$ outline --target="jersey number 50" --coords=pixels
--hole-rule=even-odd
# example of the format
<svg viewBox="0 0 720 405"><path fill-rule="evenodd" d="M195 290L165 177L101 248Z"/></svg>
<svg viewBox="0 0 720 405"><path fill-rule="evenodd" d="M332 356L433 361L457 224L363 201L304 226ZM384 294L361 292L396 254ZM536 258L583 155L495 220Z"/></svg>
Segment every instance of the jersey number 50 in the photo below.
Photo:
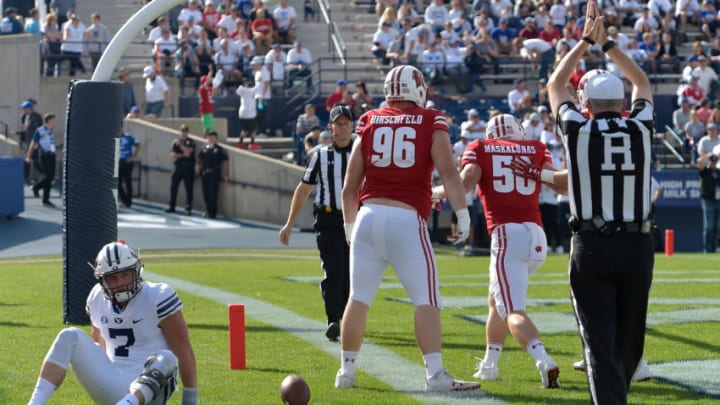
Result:
<svg viewBox="0 0 720 405"><path fill-rule="evenodd" d="M493 176L493 189L499 193L509 193L516 191L522 195L532 195L536 189L536 182L525 178L514 175L511 168L509 166L512 160L512 156L502 155L493 155L492 160L493 166L492 170Z"/></svg>
<svg viewBox="0 0 720 405"><path fill-rule="evenodd" d="M416 139L416 133L414 129L410 127L400 127L395 129L388 127L380 127L373 132L373 153L371 157L371 163L378 167L388 167L391 163L398 167L403 168L412 167L415 163L415 145L411 140Z"/></svg>

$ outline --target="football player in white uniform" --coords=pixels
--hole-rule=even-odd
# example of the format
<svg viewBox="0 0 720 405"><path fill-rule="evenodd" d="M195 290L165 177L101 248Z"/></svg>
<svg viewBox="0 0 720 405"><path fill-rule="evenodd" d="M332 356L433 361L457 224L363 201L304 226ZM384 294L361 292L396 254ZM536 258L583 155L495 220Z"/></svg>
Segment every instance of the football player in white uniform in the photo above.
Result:
<svg viewBox="0 0 720 405"><path fill-rule="evenodd" d="M36 386L28 405L44 404L64 380L69 365L93 401L100 404L164 405L175 389L178 369L183 383L182 405L196 405L198 396L196 363L182 309L182 301L168 284L142 281L141 274L143 267L136 253L123 242L106 244L98 253L95 264L91 266L98 281L89 294L86 306L92 325L92 338L78 328L71 327L60 331L44 360Z"/></svg>

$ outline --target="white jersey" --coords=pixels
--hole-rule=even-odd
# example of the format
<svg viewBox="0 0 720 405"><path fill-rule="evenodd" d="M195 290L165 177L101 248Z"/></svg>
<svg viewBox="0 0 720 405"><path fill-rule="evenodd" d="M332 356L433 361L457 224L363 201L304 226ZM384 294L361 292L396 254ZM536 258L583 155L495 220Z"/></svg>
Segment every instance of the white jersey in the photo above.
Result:
<svg viewBox="0 0 720 405"><path fill-rule="evenodd" d="M106 355L118 368L140 373L147 358L160 350L168 349L168 344L159 326L160 322L169 316L181 310L183 305L180 299L172 287L163 283L146 282L142 283L140 291L131 299L123 310L119 310L113 302L105 298L103 290L99 283L95 285L88 296L86 310L90 316L91 324L100 331L102 337L106 344Z"/></svg>

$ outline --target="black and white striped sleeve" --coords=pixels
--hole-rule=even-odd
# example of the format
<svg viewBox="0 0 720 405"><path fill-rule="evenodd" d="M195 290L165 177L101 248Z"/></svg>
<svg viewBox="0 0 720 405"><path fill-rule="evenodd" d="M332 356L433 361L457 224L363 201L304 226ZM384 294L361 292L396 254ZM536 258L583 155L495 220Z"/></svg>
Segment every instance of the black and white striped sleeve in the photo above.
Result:
<svg viewBox="0 0 720 405"><path fill-rule="evenodd" d="M302 180L303 183L314 185L317 184L317 178L320 171L320 158L319 160L320 151L318 150L313 154L308 162L303 175Z"/></svg>

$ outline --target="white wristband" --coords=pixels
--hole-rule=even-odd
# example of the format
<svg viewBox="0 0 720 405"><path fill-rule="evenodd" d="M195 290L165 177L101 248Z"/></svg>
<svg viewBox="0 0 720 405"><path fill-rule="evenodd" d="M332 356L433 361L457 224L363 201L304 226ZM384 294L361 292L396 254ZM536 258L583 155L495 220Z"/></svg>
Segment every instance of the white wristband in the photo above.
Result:
<svg viewBox="0 0 720 405"><path fill-rule="evenodd" d="M546 169L541 170L541 174L540 178L542 182L552 184L554 183L554 171Z"/></svg>

